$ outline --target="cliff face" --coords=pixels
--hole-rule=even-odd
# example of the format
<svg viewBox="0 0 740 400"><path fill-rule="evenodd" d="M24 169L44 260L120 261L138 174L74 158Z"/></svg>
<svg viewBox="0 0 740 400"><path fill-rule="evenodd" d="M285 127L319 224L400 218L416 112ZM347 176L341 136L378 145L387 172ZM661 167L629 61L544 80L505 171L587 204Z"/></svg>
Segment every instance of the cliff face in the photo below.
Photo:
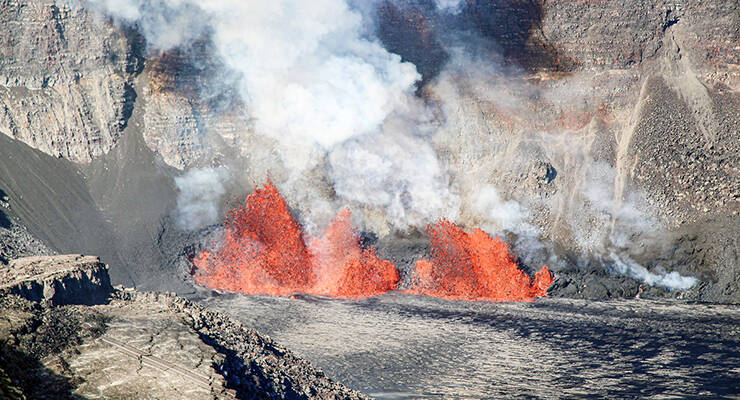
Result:
<svg viewBox="0 0 740 400"><path fill-rule="evenodd" d="M502 46L511 54L513 46L523 50L503 63L521 69L520 80L495 77L484 80L456 75L433 86L432 92L458 91L462 101L448 111L450 132L460 133L457 139L441 138L441 147L457 170L477 171L461 181L463 196L474 192L481 182L493 183L505 196L528 206L539 229L557 244L576 253L603 252L604 242L620 235L628 236L629 255L642 262L671 259L665 266L718 286L701 289L727 301L737 301L737 229L729 227L740 219L740 143L737 139L740 129L740 6L735 2L590 1L586 2L542 1L538 21L519 24L519 40L500 35L517 19L502 16L516 15L515 2L474 2L478 10L486 3L487 20L498 22L483 25L487 33L508 44ZM474 86L482 85L490 94L477 95ZM464 218L475 222L474 212L463 210ZM642 209L637 219L626 214ZM651 228L663 233L649 238ZM528 40L520 39L528 31Z"/></svg>
<svg viewBox="0 0 740 400"><path fill-rule="evenodd" d="M647 192L649 202L657 206L662 217L675 225L719 214L737 215L740 209L737 201L740 185L735 177L740 176L740 145L736 139L740 129L740 119L737 114L740 104L740 6L735 2L706 2L684 1L677 2L635 1L625 5L614 2L590 2L585 6L578 2L546 2L542 23L542 32L559 54L573 61L572 71L592 87L590 115L597 116L601 107L606 106L606 118L601 127L591 129L609 132L594 145L601 146L610 141L615 153L608 161L617 167L623 191L631 184ZM605 73L622 84L611 90L603 88ZM574 21L590 21L576 26ZM575 132L588 132L587 126Z"/></svg>
<svg viewBox="0 0 740 400"><path fill-rule="evenodd" d="M491 184L504 200L516 200L515 214L526 210L528 220L566 254L607 254L622 251L642 263L699 277L708 286L698 289L709 297L737 302L738 243L736 226L740 217L740 49L740 6L737 2L661 1L470 1L463 1L459 14L441 16L425 1L384 2L379 29L384 44L419 66L427 84L422 92L429 102L439 102L445 125L435 139L438 153L451 166L462 197L461 222L473 226L483 223L475 206L482 185ZM438 54L454 47L466 49L462 56L454 51ZM603 276L596 279L605 282L611 278Z"/></svg>
<svg viewBox="0 0 740 400"><path fill-rule="evenodd" d="M444 139L453 154L452 163L485 164L507 175L499 164L487 162L492 136L494 157L505 158L495 147L521 148L523 142L534 142L538 148L525 150L540 155L507 159L510 164L528 163L515 169L529 170L539 163L553 165L563 179L584 176L578 167L568 166L567 154L555 144L536 140L537 135L562 135L581 155L617 168L616 191L624 192L631 183L648 192L649 200L670 223L681 223L716 212L737 214L738 183L738 142L734 139L740 130L737 112L740 102L740 6L734 2L589 1L583 2L561 1L533 2L470 1L454 25L474 26L482 36L492 39L505 59L502 65L521 69L520 74L502 79L494 74L481 80L453 74L453 80L444 79L430 90L444 99L444 85L455 85L463 102L447 113L462 139ZM497 182L506 187L516 183L516 177L506 177ZM574 185L555 178L553 184L567 190ZM485 95L476 94L475 84L491 90ZM411 16L425 11L412 6L405 11ZM438 28L438 42L452 41ZM437 20L439 26L451 23ZM414 35L429 36L417 31Z"/></svg>
<svg viewBox="0 0 740 400"><path fill-rule="evenodd" d="M65 255L61 256L35 256L16 259L0 272L0 293L18 295L29 300L38 302L42 300L54 305L77 304L99 304L105 302L113 290L108 273L108 267L95 257L76 255Z"/></svg>
<svg viewBox="0 0 740 400"><path fill-rule="evenodd" d="M131 80L141 67L143 61L139 53L142 49L136 35L116 28L112 24L81 9L58 5L52 0L25 2L27 1L3 0L0 4L0 25L5 33L0 40L0 131L48 154L83 163L109 151L116 143L127 123L136 95L133 90Z"/></svg>
<svg viewBox="0 0 740 400"><path fill-rule="evenodd" d="M247 116L243 106L239 105L234 94L235 78L225 72L208 41L201 41L186 49L176 49L151 54L142 78L142 91L146 103L143 135L147 146L160 155L167 164L181 170L208 160L210 146L219 146L221 140L233 145L247 129Z"/></svg>

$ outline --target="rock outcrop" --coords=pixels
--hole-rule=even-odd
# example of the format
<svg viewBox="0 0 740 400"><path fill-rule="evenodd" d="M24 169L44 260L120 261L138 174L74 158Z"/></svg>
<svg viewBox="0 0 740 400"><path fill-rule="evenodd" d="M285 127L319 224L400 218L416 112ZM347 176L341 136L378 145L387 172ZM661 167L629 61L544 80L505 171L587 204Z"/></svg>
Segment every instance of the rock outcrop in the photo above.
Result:
<svg viewBox="0 0 740 400"><path fill-rule="evenodd" d="M0 270L0 292L7 294L15 294L32 301L44 301L54 305L79 304L90 305L104 303L113 291L108 273L108 267L100 261L97 257L77 255L60 255L58 256L35 256L16 259L10 262L9 266Z"/></svg>
<svg viewBox="0 0 740 400"><path fill-rule="evenodd" d="M0 393L9 396L36 398L76 398L80 397L125 398L172 398L195 399L228 398L279 399L363 399L367 397L325 377L323 373L267 337L245 327L233 319L171 294L110 288L107 267L93 257L66 255L47 257L31 257L12 261L10 268L0 272Z"/></svg>

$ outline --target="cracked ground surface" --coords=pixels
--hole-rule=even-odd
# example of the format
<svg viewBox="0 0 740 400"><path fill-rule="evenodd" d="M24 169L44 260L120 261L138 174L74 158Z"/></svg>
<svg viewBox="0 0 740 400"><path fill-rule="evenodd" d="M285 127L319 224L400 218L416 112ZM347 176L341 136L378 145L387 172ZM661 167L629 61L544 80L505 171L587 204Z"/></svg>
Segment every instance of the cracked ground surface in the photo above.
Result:
<svg viewBox="0 0 740 400"><path fill-rule="evenodd" d="M196 332L178 314L174 313L165 305L152 302L131 302L114 300L111 304L93 307L108 318L107 329L101 337L88 339L73 352L58 356L65 359L69 371L82 382L76 387L75 393L86 398L159 398L198 399L218 397L232 397L224 390L225 380L212 367L223 357L211 347L202 342ZM62 374L66 371L54 371Z"/></svg>
<svg viewBox="0 0 740 400"><path fill-rule="evenodd" d="M102 305L88 306L75 305L53 306L48 303L35 303L16 295L0 296L0 399L9 394L24 393L28 398L79 399L208 399L219 398L272 399L337 399L360 400L366 397L329 378L306 361L296 357L284 347L233 319L171 294L123 290L112 293L110 301Z"/></svg>
<svg viewBox="0 0 740 400"><path fill-rule="evenodd" d="M422 296L393 293L359 301L352 301L303 296L293 299L223 293L202 298L203 305L236 316L247 326L265 333L351 388L384 399L593 398L736 398L740 393L740 311L737 306L700 304L674 301L625 300L603 302L547 298L531 303L501 303L450 301Z"/></svg>

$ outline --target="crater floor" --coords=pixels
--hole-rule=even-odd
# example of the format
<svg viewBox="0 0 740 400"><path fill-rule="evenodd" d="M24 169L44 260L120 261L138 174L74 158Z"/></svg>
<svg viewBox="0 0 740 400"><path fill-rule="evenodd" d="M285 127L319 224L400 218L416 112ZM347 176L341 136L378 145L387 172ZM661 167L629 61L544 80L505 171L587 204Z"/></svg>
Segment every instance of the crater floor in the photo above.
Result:
<svg viewBox="0 0 740 400"><path fill-rule="evenodd" d="M200 300L207 306L235 316L248 326L265 333L324 370L327 375L367 394L386 399L437 398L687 398L735 397L740 393L740 308L733 306L679 303L672 301L626 300L603 302L546 298L530 303L456 302L421 296L393 293L361 301L340 300L301 296L295 299L209 292L203 292Z"/></svg>

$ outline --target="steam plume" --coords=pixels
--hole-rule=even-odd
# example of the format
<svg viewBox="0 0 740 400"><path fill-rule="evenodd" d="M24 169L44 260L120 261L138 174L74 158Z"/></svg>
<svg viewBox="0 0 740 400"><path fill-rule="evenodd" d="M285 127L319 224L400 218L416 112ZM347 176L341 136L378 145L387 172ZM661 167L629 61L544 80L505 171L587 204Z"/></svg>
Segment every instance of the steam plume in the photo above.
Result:
<svg viewBox="0 0 740 400"><path fill-rule="evenodd" d="M257 1L223 0L200 2L193 0L126 0L90 0L115 17L140 26L150 45L161 50L186 45L208 32L225 64L241 74L240 91L253 117L256 130L283 140L307 140L328 147L354 136L377 132L388 115L395 111L404 111L413 97L414 84L420 77L413 64L401 62L400 56L388 52L376 41L364 36L362 15L352 10L343 0L321 0L309 2L285 0L267 2Z"/></svg>
<svg viewBox="0 0 740 400"><path fill-rule="evenodd" d="M381 134L374 137L372 141L360 140L351 140L337 147L330 153L331 173L337 194L343 198L360 205L386 210L386 219L401 229L423 226L436 216L443 216L454 220L458 216L460 204L459 196L451 190L448 178L433 149L427 141L413 135L404 134L405 130L391 123Z"/></svg>
<svg viewBox="0 0 740 400"><path fill-rule="evenodd" d="M426 105L413 95L420 77L414 66L386 50L373 35L367 11L361 12L346 0L297 1L217 0L202 2L194 0L88 0L116 19L137 24L150 46L162 50L187 45L204 35L212 41L223 64L238 75L237 90L251 117L247 130L275 139L286 173L281 189L292 195L314 168L327 171L339 203L354 203L362 210L381 211L382 219L396 228L420 227L442 216L456 221L461 204L485 222L490 233L505 231L516 234L520 254L552 253L531 218L528 202L504 199L495 186L496 176L514 172L528 162L542 158L592 166L591 177L580 177L586 184L561 187L561 191L575 190L570 209L564 216L574 227L574 239L584 251L607 259L615 253L621 261L638 259L640 248L633 238L658 237L660 233L637 203L629 199L615 203L614 168L596 163L587 156L590 141L571 138L554 147L547 129L536 125L517 138L491 127L483 116L489 111L513 115L520 120L532 120L531 98L543 99L545 110L566 109L588 97L588 88L566 83L551 91L533 87L523 81L515 82L491 61L497 59L491 50L475 51L476 43L458 43L453 36L442 39L453 59L433 85L447 124L439 129ZM211 220L210 205L222 195L217 184L209 193L181 190L181 210L197 210L193 227ZM690 278L668 275L661 277L649 272L636 262L614 261L614 269L653 284L685 286ZM455 13L464 5L461 0L435 0L438 13ZM460 199L446 169L457 168L454 185L466 185L469 205ZM460 164L436 157L438 148L462 155ZM327 201L310 198L301 203L307 208L325 210ZM538 200L537 205L554 213L563 212L553 200ZM481 183L495 183L480 188Z"/></svg>
<svg viewBox="0 0 740 400"><path fill-rule="evenodd" d="M387 219L400 228L442 216L453 217L442 202L455 197L448 189L449 182L430 145L420 138L422 126L428 118L425 108L414 95L416 82L421 78L413 64L402 62L400 56L389 52L370 34L372 23L366 20L367 14L353 8L344 0L297 1L293 0L260 1L220 0L201 2L194 0L89 0L116 19L138 25L150 46L162 50L187 45L204 34L211 39L224 65L239 74L238 91L251 117L251 130L278 140L281 159L290 176L281 186L289 194L294 193L302 173L322 163L327 153L337 194L345 199L372 207L380 207L394 218ZM431 190L442 196L437 202L429 202ZM363 180L368 186L361 187L357 179Z"/></svg>
<svg viewBox="0 0 740 400"><path fill-rule="evenodd" d="M641 265L628 258L620 257L614 253L609 255L613 262L613 269L620 274L626 275L649 284L651 286L657 285L672 290L685 290L691 288L697 283L697 279L693 277L687 277L681 276L678 272L674 271L662 274L656 274L649 271Z"/></svg>
<svg viewBox="0 0 740 400"><path fill-rule="evenodd" d="M177 223L181 229L192 231L217 222L220 216L219 209L220 200L226 191L225 184L230 177L227 168L193 168L181 176L174 179L179 192L177 199Z"/></svg>

